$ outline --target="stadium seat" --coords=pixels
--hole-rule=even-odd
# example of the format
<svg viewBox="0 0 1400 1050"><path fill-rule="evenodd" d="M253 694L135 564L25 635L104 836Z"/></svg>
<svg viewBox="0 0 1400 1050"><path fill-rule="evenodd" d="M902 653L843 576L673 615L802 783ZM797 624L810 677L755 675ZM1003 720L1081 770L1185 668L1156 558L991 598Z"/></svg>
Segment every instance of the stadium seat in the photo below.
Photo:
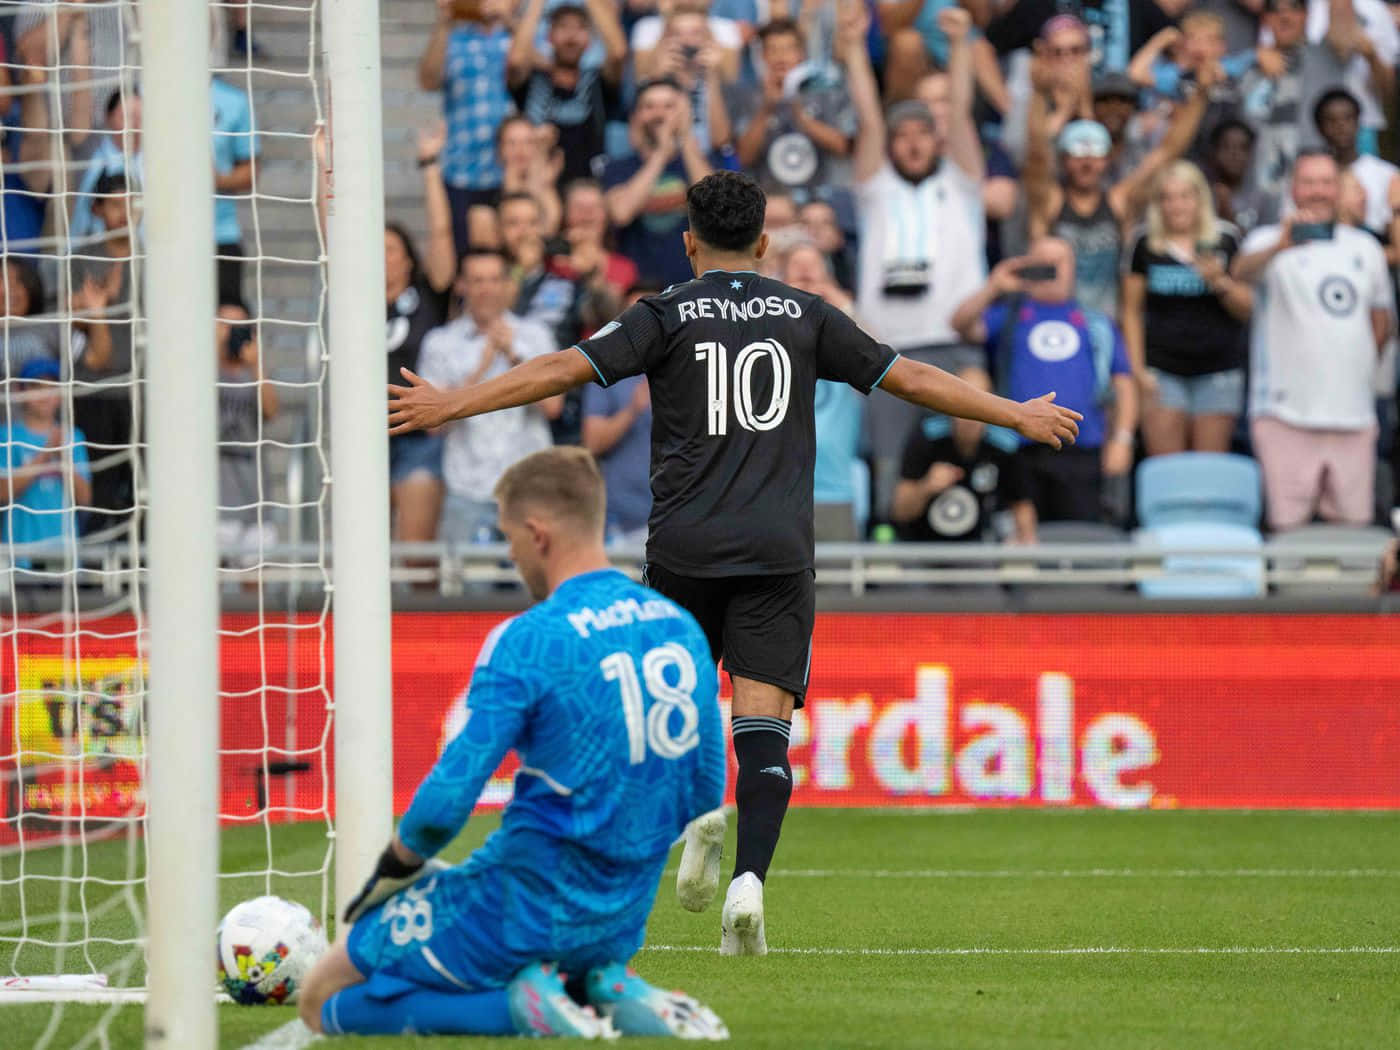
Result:
<svg viewBox="0 0 1400 1050"><path fill-rule="evenodd" d="M1257 464L1249 457L1217 453L1181 453L1148 458L1139 467L1136 476L1136 501L1138 518L1144 528L1181 524L1219 523L1254 529L1258 527L1261 504L1261 476Z"/></svg>
<svg viewBox="0 0 1400 1050"><path fill-rule="evenodd" d="M1166 575L1139 582L1139 591L1144 597L1178 599L1247 598L1262 596L1265 592L1264 562L1262 556L1181 553L1167 556L1162 563ZM1232 547L1256 549L1262 546L1260 534L1255 527L1221 522L1204 521L1165 524L1140 530L1134 535L1138 545L1207 550Z"/></svg>
<svg viewBox="0 0 1400 1050"><path fill-rule="evenodd" d="M1368 593L1381 553L1394 535L1388 529L1374 526L1354 526L1330 524L1313 524L1274 535L1271 539L1273 545L1281 548L1323 545L1340 548L1339 557L1310 561L1302 556L1279 556L1275 558L1275 567L1280 570L1302 573L1312 578L1276 585L1277 593L1297 597L1353 596ZM1359 586L1339 580L1339 572L1365 574L1366 582Z"/></svg>
<svg viewBox="0 0 1400 1050"><path fill-rule="evenodd" d="M854 458L850 469L853 492L852 510L857 538L862 541L866 539L870 510L871 475L869 466L863 459Z"/></svg>

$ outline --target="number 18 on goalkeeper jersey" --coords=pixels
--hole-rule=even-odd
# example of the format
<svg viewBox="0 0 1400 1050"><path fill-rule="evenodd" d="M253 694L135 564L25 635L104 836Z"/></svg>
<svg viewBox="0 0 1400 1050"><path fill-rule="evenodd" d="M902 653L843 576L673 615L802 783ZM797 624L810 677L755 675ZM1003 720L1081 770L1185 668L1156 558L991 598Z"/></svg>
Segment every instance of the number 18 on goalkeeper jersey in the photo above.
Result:
<svg viewBox="0 0 1400 1050"><path fill-rule="evenodd" d="M500 829L472 856L467 868L499 864L521 873L533 908L543 906L560 926L646 915L671 846L691 819L722 804L726 770L716 671L704 634L689 612L613 569L581 574L562 583L549 598L496 628L482 647L468 692L466 722L418 790L398 832L406 847L431 857L459 832L488 778L509 749L516 749L521 763Z"/></svg>

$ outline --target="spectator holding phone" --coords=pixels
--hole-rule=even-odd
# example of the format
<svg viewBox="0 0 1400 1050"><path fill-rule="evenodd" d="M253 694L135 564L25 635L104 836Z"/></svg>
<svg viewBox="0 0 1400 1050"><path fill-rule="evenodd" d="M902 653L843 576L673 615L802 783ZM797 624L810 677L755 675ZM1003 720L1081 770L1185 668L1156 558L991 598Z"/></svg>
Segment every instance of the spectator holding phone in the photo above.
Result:
<svg viewBox="0 0 1400 1050"><path fill-rule="evenodd" d="M1103 519L1105 478L1124 478L1132 468L1137 412L1137 392L1120 331L1107 316L1081 304L1075 294L1073 248L1063 239L1043 237L1033 243L1029 254L999 263L984 286L958 306L952 322L965 339L986 345L1000 393L1013 398L1035 388L1055 390L1058 403L1084 414L1076 444L1057 450L1023 445L1016 455L1026 496L1034 506L1035 519L1018 520L1017 533L1029 537L1036 521L1098 521Z"/></svg>
<svg viewBox="0 0 1400 1050"><path fill-rule="evenodd" d="M1106 185L1112 139L1104 125L1083 119L1066 122L1070 113L1062 108L1050 113L1040 91L1031 98L1028 147L1024 181L1029 207L1029 230L1032 240L1048 234L1070 243L1077 261L1076 290L1078 301L1117 320L1123 232L1136 224L1158 174L1187 150L1196 133L1211 89L1221 74L1217 65L1204 67L1190 100L1178 107L1163 139L1123 180ZM1055 179L1052 141L1062 169L1062 180Z"/></svg>
<svg viewBox="0 0 1400 1050"><path fill-rule="evenodd" d="M441 159L442 176L448 190L454 222L454 235L459 254L469 245L466 217L473 204L494 207L502 176L495 152L496 130L514 107L507 86L507 58L512 38L505 25L508 9L507 0L437 0L437 21L418 65L419 86L425 91L441 91L448 135Z"/></svg>
<svg viewBox="0 0 1400 1050"><path fill-rule="evenodd" d="M1187 160L1170 166L1158 180L1147 213L1146 229L1135 238L1123 284L1122 324L1125 340L1142 395L1143 436L1148 456L1187 451L1228 451L1237 418L1243 409L1245 344L1244 325L1252 309L1251 287L1231 278L1227 270L1239 248L1239 232L1216 218L1208 185L1199 169Z"/></svg>
<svg viewBox="0 0 1400 1050"><path fill-rule="evenodd" d="M1361 525L1372 521L1377 424L1372 386L1378 358L1393 327L1394 299L1383 250L1370 233L1337 223L1341 176L1335 159L1325 151L1307 150L1298 155L1291 183L1296 212L1277 226L1258 228L1246 239L1231 269L1235 279L1260 286L1251 350L1250 416L1253 445L1264 476L1269 526L1281 531L1309 523L1317 512L1326 520Z"/></svg>
<svg viewBox="0 0 1400 1050"><path fill-rule="evenodd" d="M546 0L528 0L514 33L508 59L509 84L519 111L535 124L552 123L558 130L558 143L564 160L560 181L592 176L594 160L604 152L604 127L619 106L623 65L627 47L615 4L608 0L567 0L552 7L548 16L548 57L535 50L535 38ZM585 68L580 64L596 30L604 47L604 59L601 67Z"/></svg>
<svg viewBox="0 0 1400 1050"><path fill-rule="evenodd" d="M83 432L62 423L63 390L58 362L47 358L34 358L25 364L20 373L19 391L10 408L10 421L4 430L5 463L0 488L6 507L4 514L4 541L16 544L51 544L59 554L61 545L75 536L75 510L91 503L91 471ZM28 568L29 558L19 557L15 564Z"/></svg>

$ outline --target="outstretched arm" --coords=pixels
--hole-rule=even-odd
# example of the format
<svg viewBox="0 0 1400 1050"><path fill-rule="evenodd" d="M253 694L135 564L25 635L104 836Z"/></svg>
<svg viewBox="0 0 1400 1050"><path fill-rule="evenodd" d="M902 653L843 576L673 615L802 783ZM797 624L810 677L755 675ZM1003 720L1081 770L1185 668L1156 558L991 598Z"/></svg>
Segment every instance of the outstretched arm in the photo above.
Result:
<svg viewBox="0 0 1400 1050"><path fill-rule="evenodd" d="M401 370L408 386L389 385L388 419L392 435L432 429L451 421L537 402L562 394L595 378L596 374L588 359L574 347L566 350L535 357L486 382L457 389L441 390L405 368Z"/></svg>
<svg viewBox="0 0 1400 1050"><path fill-rule="evenodd" d="M980 389L941 369L900 356L894 363L880 384L880 388L893 395L936 412L984 422L1015 430L1029 439L1061 448L1064 442L1073 443L1078 433L1077 421L1083 418L1080 413L1053 404L1054 392L1025 402L1018 403Z"/></svg>

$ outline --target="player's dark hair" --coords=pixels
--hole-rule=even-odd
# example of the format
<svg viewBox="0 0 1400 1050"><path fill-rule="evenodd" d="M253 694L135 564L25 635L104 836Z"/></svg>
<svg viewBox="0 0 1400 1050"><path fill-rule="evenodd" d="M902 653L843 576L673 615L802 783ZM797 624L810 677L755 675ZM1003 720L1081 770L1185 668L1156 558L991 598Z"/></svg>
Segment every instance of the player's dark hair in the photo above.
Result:
<svg viewBox="0 0 1400 1050"><path fill-rule="evenodd" d="M794 37L805 50L805 40L802 32L797 23L789 18L776 18L761 27L756 34L761 45L773 37L786 35Z"/></svg>
<svg viewBox="0 0 1400 1050"><path fill-rule="evenodd" d="M706 176L691 185L687 193L687 208L691 233L706 246L720 251L739 252L752 248L763 232L767 198L758 183L750 175L729 171L719 171Z"/></svg>
<svg viewBox="0 0 1400 1050"><path fill-rule="evenodd" d="M568 522L600 539L604 530L605 508L605 484L595 460L585 449L575 446L557 446L527 456L505 471L493 489L501 517L519 518L532 512L545 514Z"/></svg>
<svg viewBox="0 0 1400 1050"><path fill-rule="evenodd" d="M1333 87L1322 94L1315 103L1312 113L1314 125L1320 129L1323 110L1332 103L1340 100L1349 104L1355 117L1359 117L1361 110L1360 102L1352 92L1340 87Z"/></svg>

